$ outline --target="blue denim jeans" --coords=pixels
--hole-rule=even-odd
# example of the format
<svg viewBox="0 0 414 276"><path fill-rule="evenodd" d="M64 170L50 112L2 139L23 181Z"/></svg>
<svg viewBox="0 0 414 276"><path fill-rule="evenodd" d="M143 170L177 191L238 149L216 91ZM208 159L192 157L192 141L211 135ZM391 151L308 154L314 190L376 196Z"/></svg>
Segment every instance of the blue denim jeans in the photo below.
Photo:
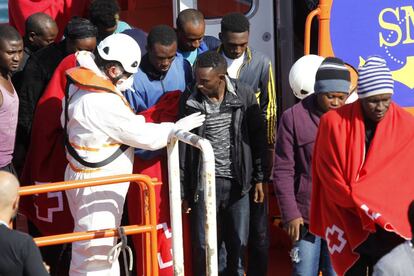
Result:
<svg viewBox="0 0 414 276"><path fill-rule="evenodd" d="M292 261L293 265L293 270L292 275L317 276L320 270L324 276L332 276L336 275L335 271L334 271L330 261L329 253L326 242L322 239L308 232L303 238L295 243L292 249L291 254Z"/></svg>
<svg viewBox="0 0 414 276"><path fill-rule="evenodd" d="M222 178L216 178L216 195L217 217L217 235L219 254L218 258L220 275L233 276L233 275L244 276L244 264L245 250L247 246L249 230L249 194L241 196L240 185L233 180ZM204 204L203 195L200 195L198 202L192 206L191 215L191 227L193 259L193 275L201 276L206 275L205 235L204 225L205 217ZM220 250L223 243L225 250Z"/></svg>
<svg viewBox="0 0 414 276"><path fill-rule="evenodd" d="M253 186L250 192L250 227L249 232L248 255L248 267L247 276L267 276L269 248L270 240L269 242L268 218L268 205L267 201L269 196L265 193L265 199L263 203L255 203L253 199L255 190Z"/></svg>

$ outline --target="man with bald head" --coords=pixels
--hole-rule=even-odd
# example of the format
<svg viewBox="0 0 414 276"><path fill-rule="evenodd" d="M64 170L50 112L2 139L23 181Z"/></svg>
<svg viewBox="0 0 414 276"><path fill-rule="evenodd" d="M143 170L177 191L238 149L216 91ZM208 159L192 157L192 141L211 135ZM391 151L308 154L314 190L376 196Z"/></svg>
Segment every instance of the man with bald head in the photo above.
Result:
<svg viewBox="0 0 414 276"><path fill-rule="evenodd" d="M40 49L45 47L54 42L58 33L58 28L56 22L48 15L44 13L40 12L39 13L35 13L28 17L25 23L25 27L24 44L25 48L24 49L25 54L20 68L23 69L26 62L29 57L35 52Z"/></svg>
<svg viewBox="0 0 414 276"><path fill-rule="evenodd" d="M23 71L29 58L36 52L41 49L44 48L54 42L58 33L58 28L56 22L48 15L44 13L40 12L39 13L35 13L28 17L25 23L25 33L23 37L24 49L23 56L18 69L14 72L12 77L12 81L18 93L20 92L20 89L24 80L23 77Z"/></svg>
<svg viewBox="0 0 414 276"><path fill-rule="evenodd" d="M54 42L56 38L58 32L58 28L56 22L48 15L44 13L40 12L32 15L28 17L25 23L25 37L24 35L25 42L32 51L36 51L41 48L45 47Z"/></svg>
<svg viewBox="0 0 414 276"><path fill-rule="evenodd" d="M180 12L176 20L177 32L177 47L178 45L177 53L182 55L192 66L198 55L208 50L211 50L216 48L220 45L220 41L216 38L211 36L205 36L205 26L204 15L199 11L195 9L187 9Z"/></svg>
<svg viewBox="0 0 414 276"><path fill-rule="evenodd" d="M49 275L46 270L43 264L40 252L33 240L30 236L24 233L10 229L9 226L17 213L19 202L19 197L18 192L19 184L17 178L9 172L0 171L0 257L0 275L11 275L15 276L24 275L29 275L38 276Z"/></svg>

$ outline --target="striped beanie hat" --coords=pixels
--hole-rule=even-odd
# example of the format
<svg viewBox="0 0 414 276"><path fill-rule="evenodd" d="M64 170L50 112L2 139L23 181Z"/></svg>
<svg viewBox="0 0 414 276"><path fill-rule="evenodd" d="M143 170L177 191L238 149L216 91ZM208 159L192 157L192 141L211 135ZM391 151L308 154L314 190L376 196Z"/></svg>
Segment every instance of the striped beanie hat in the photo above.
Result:
<svg viewBox="0 0 414 276"><path fill-rule="evenodd" d="M378 56L370 56L366 61L364 65L358 68L359 77L358 78L358 98L364 98L381 94L393 94L394 86L394 81L390 70L387 66L385 60Z"/></svg>
<svg viewBox="0 0 414 276"><path fill-rule="evenodd" d="M336 92L349 93L350 87L350 73L348 69L344 64L344 63L341 59L334 57L326 57L323 61L319 67L316 74L315 80L315 84L314 89L315 93L325 93Z"/></svg>

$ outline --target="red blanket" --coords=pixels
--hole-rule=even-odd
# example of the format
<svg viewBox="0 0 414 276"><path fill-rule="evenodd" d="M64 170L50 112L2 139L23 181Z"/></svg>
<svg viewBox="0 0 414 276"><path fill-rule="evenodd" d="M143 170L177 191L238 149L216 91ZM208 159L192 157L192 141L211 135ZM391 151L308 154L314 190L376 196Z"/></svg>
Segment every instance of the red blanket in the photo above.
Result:
<svg viewBox="0 0 414 276"><path fill-rule="evenodd" d="M64 96L66 83L65 70L76 66L76 56L73 54L64 58L57 68L43 95L39 101L36 108L32 129L31 141L21 179L22 185L32 185L36 183L49 182L64 181L64 174L67 163L63 141L63 130L61 126L60 119L62 111L62 99ZM43 235L72 232L73 230L73 220L66 199L65 193L59 192L55 192L31 197L27 196L23 197L21 203L21 209L38 228Z"/></svg>
<svg viewBox="0 0 414 276"><path fill-rule="evenodd" d="M366 239L370 232L374 232L376 224L389 231L395 231L398 235L408 238L412 235L407 218L407 211L409 203L414 199L414 179L410 173L414 159L414 117L392 102L384 119L378 123L376 131L368 152L365 157L365 126L359 100L338 110L329 112L322 117L315 145L313 159L313 184L310 225L310 230L317 235L326 238L332 261L335 271L342 276L357 260L359 256L353 250Z"/></svg>
<svg viewBox="0 0 414 276"><path fill-rule="evenodd" d="M158 252L159 276L168 276L173 275L172 257L171 252L172 248L171 239L171 233L169 199L168 172L167 155L165 149L161 155L150 160L143 160L136 156L134 162L134 173L146 174L153 178L156 178L163 183L156 187L157 211L158 235ZM179 97L181 94L180 90L165 94L154 106L139 114L144 116L147 122L175 122L177 118ZM139 211L141 208L141 203L138 196L138 187L135 185L130 185L127 199L129 220L131 224L140 224L142 216ZM136 253L137 275L144 275L143 246L143 242L142 235L134 235L133 238ZM186 253L191 251L189 234L186 234L188 228L184 228L184 241ZM186 275L191 275L191 260L187 254L185 259L186 267ZM188 217L184 215L183 220L186 226L188 223Z"/></svg>
<svg viewBox="0 0 414 276"><path fill-rule="evenodd" d="M62 37L65 28L70 19L74 16L86 16L86 11L89 6L90 0L18 0L8 1L9 21L10 25L14 26L23 37L25 30L25 22L28 17L34 13L41 12L48 14L56 21L59 31L56 41L60 41Z"/></svg>

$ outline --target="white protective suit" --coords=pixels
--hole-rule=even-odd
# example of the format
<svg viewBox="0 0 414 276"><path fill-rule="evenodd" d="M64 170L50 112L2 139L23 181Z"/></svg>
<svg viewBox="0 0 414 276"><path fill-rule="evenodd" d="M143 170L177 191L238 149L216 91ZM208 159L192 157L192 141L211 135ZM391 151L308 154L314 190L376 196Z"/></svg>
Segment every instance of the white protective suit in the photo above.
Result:
<svg viewBox="0 0 414 276"><path fill-rule="evenodd" d="M69 101L67 130L69 141L81 157L88 162L98 162L108 158L122 143L131 146L110 164L96 169L83 166L67 153L68 164L65 174L65 180L76 180L132 173L134 153L133 147L155 150L166 146L169 133L174 129L174 123L166 123L160 124L146 123L143 116L135 115L122 99L122 93L92 92L83 90L72 84L69 88L70 101ZM75 224L74 231L84 231L119 227L129 183L117 184L91 187L66 191L70 208ZM110 264L107 260L107 255L116 242L115 238L105 238L78 242L74 242L72 246L72 258L70 268L70 275L97 275L101 276L110 275L119 275L119 263ZM76 56L79 63L101 77L106 78L96 65L91 54L82 51ZM65 101L63 101L62 125L64 125L64 119Z"/></svg>

